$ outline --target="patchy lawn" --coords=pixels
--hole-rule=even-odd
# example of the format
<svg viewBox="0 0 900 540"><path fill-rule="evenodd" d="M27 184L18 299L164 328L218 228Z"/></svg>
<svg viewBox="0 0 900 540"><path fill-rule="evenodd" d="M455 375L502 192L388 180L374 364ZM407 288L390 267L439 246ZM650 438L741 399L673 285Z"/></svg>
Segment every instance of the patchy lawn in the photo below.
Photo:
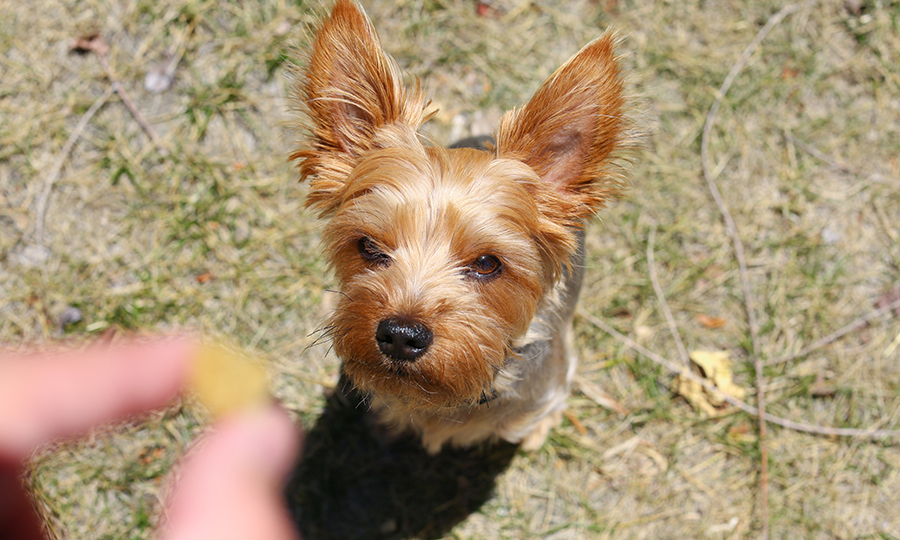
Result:
<svg viewBox="0 0 900 540"><path fill-rule="evenodd" d="M757 33L783 5L775 2L610 0L364 1L388 51L412 74L422 79L440 112L427 128L440 142L491 131L501 112L524 101L555 68L610 25L625 37L621 49L649 136L632 169L633 189L588 228L588 273L575 330L583 367L568 418L539 453L526 454L507 447L447 452L432 462L406 441L390 455L373 445L351 406L325 396L337 385L338 361L316 337L330 305L332 281L320 253L320 224L302 206L305 191L287 159L296 138L286 67L320 8L274 0L0 1L0 342L85 341L107 331L189 329L229 337L272 363L276 395L312 433L307 462L289 487L289 499L309 538L758 538L766 521L773 538L900 538L900 449L895 438L815 436L770 424L762 446L755 417L728 407L709 419L673 392L673 374L597 326L597 319L677 365L680 355L653 283L648 258L686 350L729 350L736 382L756 405L756 360L761 359L769 415L828 427L900 430L900 310L886 310L826 345L802 349L900 297L900 5L892 0L808 3L773 25L734 78L708 134L708 167L743 243L752 309L758 324L758 351L754 350L734 244L704 178L701 148L705 121L723 83ZM135 424L100 430L86 439L51 449L36 458L30 481L57 538L149 538L158 515L161 481L182 449L197 435L205 418L190 406L178 406ZM108 72L96 52L71 52L73 39L94 34L108 43ZM120 81L156 136L155 142L110 86L109 72ZM761 449L768 454L768 509L761 508ZM62 326L58 320L68 306L80 309L82 321Z"/></svg>

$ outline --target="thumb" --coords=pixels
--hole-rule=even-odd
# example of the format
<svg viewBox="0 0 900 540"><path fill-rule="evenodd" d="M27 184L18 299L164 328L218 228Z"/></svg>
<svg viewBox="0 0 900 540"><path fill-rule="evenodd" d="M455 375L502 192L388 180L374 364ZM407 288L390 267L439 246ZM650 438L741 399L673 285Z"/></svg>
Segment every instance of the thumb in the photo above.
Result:
<svg viewBox="0 0 900 540"><path fill-rule="evenodd" d="M179 470L167 503L160 540L295 540L299 538L287 512L282 493L284 481L294 463L302 441L302 435L281 409L271 406L265 409L226 419L190 450Z"/></svg>

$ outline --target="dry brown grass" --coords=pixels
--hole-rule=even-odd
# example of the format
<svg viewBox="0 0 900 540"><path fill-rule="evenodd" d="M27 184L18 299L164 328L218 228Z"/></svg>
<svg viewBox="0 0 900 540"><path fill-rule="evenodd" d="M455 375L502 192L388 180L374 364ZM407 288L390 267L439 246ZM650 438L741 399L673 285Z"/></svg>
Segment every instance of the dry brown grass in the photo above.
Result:
<svg viewBox="0 0 900 540"><path fill-rule="evenodd" d="M278 1L0 1L0 341L16 343L61 338L56 320L66 306L80 307L85 321L65 328L67 339L86 339L110 327L157 330L186 327L232 337L275 362L277 394L327 448L342 413L323 396L336 382L338 363L325 346L309 347L325 314L330 283L318 247L319 224L302 208L303 192L285 158L293 141L284 60L312 17L309 7ZM702 177L699 139L718 86L762 24L783 5L772 2L495 1L498 17L480 17L472 0L364 2L389 51L412 73L422 78L442 111L428 128L440 141L487 130L502 111L523 101L551 71L609 24L620 30L634 88L644 96L649 142L633 167L634 189L588 229L589 271L581 308L675 362L679 355L648 277L647 239L655 228L655 269L687 349L731 350L738 383L753 392L755 381L744 302L731 243ZM817 2L784 19L762 42L725 97L710 139L711 168L744 242L763 359L780 358L843 326L900 288L900 4L891 0ZM576 328L584 378L601 387L628 410L619 416L578 391L571 399L572 417L538 454L453 454L439 471L408 448L383 463L382 478L355 461L349 477L332 461L334 476L295 480L294 502L307 520L308 538L329 538L319 519L373 519L364 498L336 498L337 509L315 515L304 502L371 479L398 477L393 502L422 498L420 477L435 482L431 508L443 521L432 528L403 511L379 524L384 537L513 538L756 538L762 527L756 419L740 412L704 419L670 391L671 375L579 317ZM32 483L58 538L149 538L156 518L161 479L202 422L192 410L179 408L154 415L148 422L103 431L43 455L36 463ZM769 426L769 532L772 538L900 538L900 451L895 440L818 437ZM900 409L900 320L883 315L825 348L764 370L768 411L777 416L829 426L898 428ZM46 180L80 118L111 84L95 55L68 52L73 37L99 32L110 46L110 66L161 138L161 153L114 94L87 124L54 180L44 225L46 252L35 247L36 209ZM144 90L144 75L167 58L167 49L178 60L174 87L157 95ZM374 450L350 434L354 460ZM703 326L699 314L725 319L720 329Z"/></svg>

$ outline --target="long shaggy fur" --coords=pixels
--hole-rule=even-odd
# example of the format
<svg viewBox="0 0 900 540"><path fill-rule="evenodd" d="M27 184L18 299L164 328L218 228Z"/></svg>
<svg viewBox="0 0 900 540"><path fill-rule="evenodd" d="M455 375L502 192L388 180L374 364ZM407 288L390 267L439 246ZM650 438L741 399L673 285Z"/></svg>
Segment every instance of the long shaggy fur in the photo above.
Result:
<svg viewBox="0 0 900 540"><path fill-rule="evenodd" d="M575 363L569 344L572 315L582 276L581 227L626 185L618 159L634 142L613 35L606 35L589 44L550 77L527 104L503 116L492 151L424 146L417 130L426 119L426 99L417 81L407 86L396 63L382 49L378 36L360 7L350 0L339 0L318 31L295 92L307 112L309 138L292 156L310 187L307 203L325 219L324 243L343 295L328 325L335 349L353 383L371 395L385 422L419 431L428 450L437 451L443 443L469 444L496 437L538 446L563 409ZM428 336L412 355L393 352L378 334L386 321L404 321L406 331Z"/></svg>

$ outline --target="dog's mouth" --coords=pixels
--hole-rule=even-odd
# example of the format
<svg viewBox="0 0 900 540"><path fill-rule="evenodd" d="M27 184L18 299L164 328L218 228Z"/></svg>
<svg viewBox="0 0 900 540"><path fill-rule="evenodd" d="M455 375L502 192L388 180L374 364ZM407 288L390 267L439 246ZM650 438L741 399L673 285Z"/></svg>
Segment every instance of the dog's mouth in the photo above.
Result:
<svg viewBox="0 0 900 540"><path fill-rule="evenodd" d="M360 317L351 322L342 318L337 320L337 330L333 335L334 350L344 361L344 370L356 388L365 393L377 396L408 411L446 411L450 409L473 408L489 404L500 397L494 384L505 370L509 359L516 356L509 339L485 322L486 328L476 327L469 321L455 326L440 318L425 319L406 315L390 315L375 319Z"/></svg>
<svg viewBox="0 0 900 540"><path fill-rule="evenodd" d="M459 384L449 386L446 381L433 379L429 370L415 363L399 362L383 357L380 362L373 364L360 359L349 359L345 361L344 368L353 384L362 392L374 394L410 409L440 411L478 407L482 405L488 405L500 397L500 393L493 387L493 380L485 381L473 391L469 389L462 390Z"/></svg>

